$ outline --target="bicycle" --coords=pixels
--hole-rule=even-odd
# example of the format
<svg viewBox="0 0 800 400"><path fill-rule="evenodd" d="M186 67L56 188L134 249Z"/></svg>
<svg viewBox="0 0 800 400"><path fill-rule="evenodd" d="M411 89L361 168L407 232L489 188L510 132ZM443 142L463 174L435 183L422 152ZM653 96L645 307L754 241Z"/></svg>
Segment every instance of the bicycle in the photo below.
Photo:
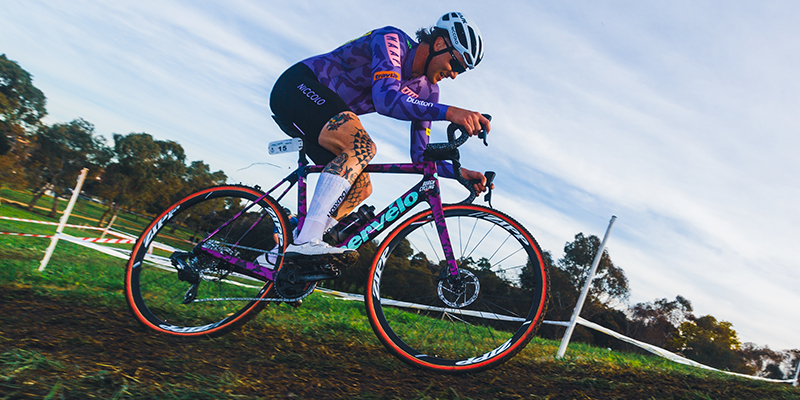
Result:
<svg viewBox="0 0 800 400"><path fill-rule="evenodd" d="M435 161L450 160L457 172L461 166L458 148L469 137L461 128L452 124L447 128L448 142L428 144L423 163L367 165L365 173L422 174L422 180L376 215L368 217L335 245L356 249L387 231L370 263L364 299L368 319L376 336L392 354L413 367L448 373L476 372L502 364L523 349L532 338L544 315L548 295L547 266L537 242L521 224L491 206L491 189L484 197L490 207L472 204L478 194L472 184L457 173L459 182L471 192L467 198L457 204L442 204ZM125 296L132 313L147 329L182 337L217 336L243 325L271 302L297 303L314 291L319 281L336 278L341 271L333 265L306 265L284 262L282 251L292 236L287 213L279 203L294 185L298 185L297 218L301 228L306 214L306 176L321 172L324 166L308 164L300 138L277 142L277 152L299 151L298 168L268 191L262 192L259 187L224 185L201 190L175 203L151 222L134 245L125 275ZM277 246L275 269L266 268L253 260ZM424 203L430 206L405 219L411 210ZM271 194L289 183L276 200ZM490 186L495 173L487 172ZM282 126L291 135L297 134Z"/></svg>

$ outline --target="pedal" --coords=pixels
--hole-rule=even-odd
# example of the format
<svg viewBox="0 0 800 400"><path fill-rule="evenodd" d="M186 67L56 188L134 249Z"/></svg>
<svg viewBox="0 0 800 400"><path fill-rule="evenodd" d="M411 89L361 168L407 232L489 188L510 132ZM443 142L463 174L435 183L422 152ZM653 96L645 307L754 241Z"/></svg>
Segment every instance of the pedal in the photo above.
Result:
<svg viewBox="0 0 800 400"><path fill-rule="evenodd" d="M302 299L300 300L299 300L291 302L284 302L287 304L291 306L296 309L300 307L302 305L303 301Z"/></svg>

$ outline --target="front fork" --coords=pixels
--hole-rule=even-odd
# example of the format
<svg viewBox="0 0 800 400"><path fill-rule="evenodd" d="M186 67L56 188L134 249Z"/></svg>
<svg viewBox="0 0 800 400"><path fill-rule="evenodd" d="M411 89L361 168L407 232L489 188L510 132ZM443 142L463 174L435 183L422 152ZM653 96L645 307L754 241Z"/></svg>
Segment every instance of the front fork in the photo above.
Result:
<svg viewBox="0 0 800 400"><path fill-rule="evenodd" d="M428 202L431 208L434 219L448 268L440 273L438 280L448 279L452 283L458 282L459 276L459 268L455 258L448 230L446 224L443 207L440 194L439 181L435 180L434 190L428 197Z"/></svg>

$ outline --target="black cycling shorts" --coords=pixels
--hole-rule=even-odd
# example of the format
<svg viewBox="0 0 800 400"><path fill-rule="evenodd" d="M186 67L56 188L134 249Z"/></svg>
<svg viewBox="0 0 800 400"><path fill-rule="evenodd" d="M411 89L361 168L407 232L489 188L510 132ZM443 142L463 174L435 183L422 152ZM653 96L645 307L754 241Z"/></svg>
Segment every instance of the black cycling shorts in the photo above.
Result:
<svg viewBox="0 0 800 400"><path fill-rule="evenodd" d="M280 76L273 87L270 98L270 107L280 123L287 128L296 128L304 142L306 153L316 164L323 165L327 164L334 159L337 155L319 145L318 139L323 128L330 119L342 112L351 110L344 100L336 93L319 82L311 69L301 62L291 67Z"/></svg>

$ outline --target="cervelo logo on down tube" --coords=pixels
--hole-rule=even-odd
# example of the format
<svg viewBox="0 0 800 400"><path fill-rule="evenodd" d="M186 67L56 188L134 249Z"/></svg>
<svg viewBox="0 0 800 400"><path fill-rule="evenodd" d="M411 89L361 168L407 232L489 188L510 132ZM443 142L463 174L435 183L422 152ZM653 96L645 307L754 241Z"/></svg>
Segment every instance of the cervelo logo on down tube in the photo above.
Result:
<svg viewBox="0 0 800 400"><path fill-rule="evenodd" d="M411 192L404 198L398 198L393 205L377 218L367 225L356 235L351 238L346 247L352 249L356 249L363 243L369 240L369 235L373 232L379 232L384 229L386 222L390 222L396 219L404 211L414 205L417 201L419 196L416 192Z"/></svg>
<svg viewBox="0 0 800 400"><path fill-rule="evenodd" d="M302 83L296 88L304 94L313 102L319 106L323 105L327 101L309 87Z"/></svg>
<svg viewBox="0 0 800 400"><path fill-rule="evenodd" d="M178 204L174 209L170 210L167 214L158 221L148 233L145 238L144 243L145 248L149 247L150 243L158 230L160 230L164 223L171 218L180 207Z"/></svg>

